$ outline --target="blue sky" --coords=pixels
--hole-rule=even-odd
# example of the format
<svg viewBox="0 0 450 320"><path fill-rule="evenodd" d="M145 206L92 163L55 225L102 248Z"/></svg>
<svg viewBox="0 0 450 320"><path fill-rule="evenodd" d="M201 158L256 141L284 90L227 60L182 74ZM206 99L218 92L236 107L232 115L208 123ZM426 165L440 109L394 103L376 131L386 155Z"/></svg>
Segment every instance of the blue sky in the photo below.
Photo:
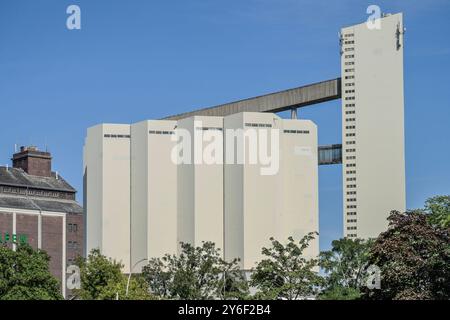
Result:
<svg viewBox="0 0 450 320"><path fill-rule="evenodd" d="M450 82L448 76L450 69L450 0L406 1L368 1L354 0L300 1L286 0L192 1L47 0L43 1L1 0L0 6L0 164L8 164L15 145L34 144L43 149L47 145L54 157L53 167L79 190L79 201L82 194L82 149L86 128L99 123L130 123L204 107L338 77L340 72L338 39L337 34L341 26L362 22L367 19L366 9L369 4L378 4L384 12L403 12L407 30L405 42L405 100L407 208L421 207L426 198L438 194L450 194L450 136L449 132L450 110ZM331 240L342 237L341 166L320 167L320 217L321 249L327 248ZM340 100L300 109L300 117L313 119L319 125L319 140L321 144L340 143ZM82 30L71 31L66 28L66 7L71 4L80 5L82 14Z"/></svg>

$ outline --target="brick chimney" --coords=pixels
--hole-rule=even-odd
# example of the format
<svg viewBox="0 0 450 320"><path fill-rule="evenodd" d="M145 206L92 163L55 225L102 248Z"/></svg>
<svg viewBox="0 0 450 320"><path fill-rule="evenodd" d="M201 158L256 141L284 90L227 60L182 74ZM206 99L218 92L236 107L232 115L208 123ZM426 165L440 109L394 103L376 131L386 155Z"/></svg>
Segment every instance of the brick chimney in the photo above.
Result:
<svg viewBox="0 0 450 320"><path fill-rule="evenodd" d="M20 152L14 154L12 160L14 168L19 168L23 170L30 175L40 176L47 177L51 177L51 160L52 158L50 152L45 152L39 151L37 147L31 146L26 147L22 146L20 149Z"/></svg>

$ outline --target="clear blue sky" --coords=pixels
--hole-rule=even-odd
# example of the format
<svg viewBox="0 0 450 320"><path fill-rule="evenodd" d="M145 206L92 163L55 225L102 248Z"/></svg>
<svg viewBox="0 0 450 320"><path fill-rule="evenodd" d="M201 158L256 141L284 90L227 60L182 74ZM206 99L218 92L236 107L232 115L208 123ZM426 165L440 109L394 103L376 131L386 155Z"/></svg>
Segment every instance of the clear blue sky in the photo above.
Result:
<svg viewBox="0 0 450 320"><path fill-rule="evenodd" d="M340 72L338 39L337 34L341 26L362 22L367 19L366 9L369 4L378 4L384 12L403 12L407 29L405 47L405 91L407 208L421 207L426 198L438 194L450 194L450 137L449 133L450 111L450 0L394 1L329 0L325 1L261 0L220 1L216 0L151 1L1 0L0 7L0 164L8 164L15 145L35 144L42 149L47 144L54 157L53 167L79 190L78 200L82 199L82 149L86 128L99 123L129 123L168 115L337 77ZM320 167L320 214L321 249L328 247L331 240L342 236L341 166ZM340 100L299 110L300 116L314 120L319 126L319 140L321 144L340 143ZM71 4L80 5L82 12L82 30L70 32L66 27L66 7Z"/></svg>

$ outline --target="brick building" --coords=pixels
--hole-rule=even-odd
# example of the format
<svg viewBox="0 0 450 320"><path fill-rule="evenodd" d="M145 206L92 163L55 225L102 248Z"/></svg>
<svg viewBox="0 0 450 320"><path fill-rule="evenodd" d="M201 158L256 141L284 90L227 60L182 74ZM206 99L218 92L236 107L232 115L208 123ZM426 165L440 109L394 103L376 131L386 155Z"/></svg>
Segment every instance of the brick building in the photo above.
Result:
<svg viewBox="0 0 450 320"><path fill-rule="evenodd" d="M20 152L14 154L12 160L14 166L0 166L0 244L15 249L18 243L27 242L34 248L45 250L51 256L50 269L53 275L61 281L62 292L66 297L65 282L65 271L67 266L71 265L76 257L83 254L84 238L83 208L75 201L76 190L59 175L51 170L51 162L52 158L50 153L40 151L35 147L21 147Z"/></svg>

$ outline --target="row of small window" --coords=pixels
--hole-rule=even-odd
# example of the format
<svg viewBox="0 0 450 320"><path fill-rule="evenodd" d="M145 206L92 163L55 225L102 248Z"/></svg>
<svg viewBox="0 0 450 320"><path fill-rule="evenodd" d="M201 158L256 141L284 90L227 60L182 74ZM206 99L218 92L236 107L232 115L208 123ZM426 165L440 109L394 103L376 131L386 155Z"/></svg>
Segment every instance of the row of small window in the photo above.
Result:
<svg viewBox="0 0 450 320"><path fill-rule="evenodd" d="M345 93L353 93L356 91L353 89L351 90L345 90Z"/></svg>
<svg viewBox="0 0 450 320"><path fill-rule="evenodd" d="M343 64L349 66L351 65L354 65L355 64L354 61L348 61Z"/></svg>
<svg viewBox="0 0 450 320"><path fill-rule="evenodd" d="M350 189L351 188L356 188L356 184L352 184L345 186Z"/></svg>
<svg viewBox="0 0 450 320"><path fill-rule="evenodd" d="M357 219L347 219L347 223L356 223L357 221Z"/></svg>
<svg viewBox="0 0 450 320"><path fill-rule="evenodd" d="M344 69L344 72L353 72L356 70L354 68L350 68L348 69Z"/></svg>
<svg viewBox="0 0 450 320"><path fill-rule="evenodd" d="M355 198L347 198L347 202L356 202L357 199Z"/></svg>
<svg viewBox="0 0 450 320"><path fill-rule="evenodd" d="M346 171L346 174L356 174L356 171L354 170L349 170L351 171Z"/></svg>
<svg viewBox="0 0 450 320"><path fill-rule="evenodd" d="M355 226L349 226L348 225L347 230L357 230L357 227Z"/></svg>
<svg viewBox="0 0 450 320"><path fill-rule="evenodd" d="M268 128L272 127L272 124L258 123L245 123L245 126L248 127L270 127Z"/></svg>
<svg viewBox="0 0 450 320"><path fill-rule="evenodd" d="M345 100L355 100L355 96L348 96L350 97L345 97Z"/></svg>
<svg viewBox="0 0 450 320"><path fill-rule="evenodd" d="M196 130L201 131L223 131L223 128L217 127L197 127Z"/></svg>
<svg viewBox="0 0 450 320"><path fill-rule="evenodd" d="M78 242L76 241L68 241L68 246L67 244L68 249L78 249Z"/></svg>
<svg viewBox="0 0 450 320"><path fill-rule="evenodd" d="M356 158L356 156L346 156L346 160L355 160Z"/></svg>
<svg viewBox="0 0 450 320"><path fill-rule="evenodd" d="M353 126L347 126L344 128L349 129L355 129L356 128L355 125L351 125Z"/></svg>
<svg viewBox="0 0 450 320"><path fill-rule="evenodd" d="M348 118L344 120L347 122L351 122L355 121L355 118Z"/></svg>
<svg viewBox="0 0 450 320"><path fill-rule="evenodd" d="M356 195L356 191L347 191L346 194L349 195Z"/></svg>
<svg viewBox="0 0 450 320"><path fill-rule="evenodd" d="M68 225L68 232L77 232L78 230L78 224L70 223Z"/></svg>
<svg viewBox="0 0 450 320"><path fill-rule="evenodd" d="M346 167L356 167L356 164L354 163L350 163L346 164Z"/></svg>
<svg viewBox="0 0 450 320"><path fill-rule="evenodd" d="M355 107L355 104L353 103L349 104L344 105L347 107Z"/></svg>
<svg viewBox="0 0 450 320"><path fill-rule="evenodd" d="M351 238L355 238L358 236L355 234L348 234L347 237Z"/></svg>
<svg viewBox="0 0 450 320"><path fill-rule="evenodd" d="M356 141L346 141L346 145L349 145L356 144Z"/></svg>
<svg viewBox="0 0 450 320"><path fill-rule="evenodd" d="M354 152L357 150L355 149L347 149L344 151L349 152Z"/></svg>
<svg viewBox="0 0 450 320"><path fill-rule="evenodd" d="M345 83L346 88L347 87L351 87L355 86L355 83L353 82L349 82Z"/></svg>
<svg viewBox="0 0 450 320"><path fill-rule="evenodd" d="M346 133L346 137L353 137L357 135L354 133Z"/></svg>
<svg viewBox="0 0 450 320"><path fill-rule="evenodd" d="M116 134L104 134L104 138L128 138L132 137L130 135Z"/></svg>
<svg viewBox="0 0 450 320"><path fill-rule="evenodd" d="M150 129L149 134L166 135L170 135L175 134L175 131L165 131L155 130L151 130Z"/></svg>
<svg viewBox="0 0 450 320"><path fill-rule="evenodd" d="M346 213L348 214L346 215L351 216L355 216L358 214L354 211L351 211Z"/></svg>
<svg viewBox="0 0 450 320"><path fill-rule="evenodd" d="M308 134L311 132L308 130L285 130L282 132L287 133L303 134Z"/></svg>
<svg viewBox="0 0 450 320"><path fill-rule="evenodd" d="M349 75L344 77L346 78L344 79L353 79L356 77L353 75Z"/></svg>
<svg viewBox="0 0 450 320"><path fill-rule="evenodd" d="M354 33L347 33L349 34L344 34L344 37L353 37L354 35Z"/></svg>
<svg viewBox="0 0 450 320"><path fill-rule="evenodd" d="M344 48L344 50L345 52L354 51L354 47L350 47L348 48Z"/></svg>
<svg viewBox="0 0 450 320"><path fill-rule="evenodd" d="M345 55L344 58L349 59L349 58L353 58L356 56L353 54L349 54L351 55Z"/></svg>
<svg viewBox="0 0 450 320"><path fill-rule="evenodd" d="M348 177L350 178L346 178L347 183L348 182L352 181L356 181L356 177Z"/></svg>

